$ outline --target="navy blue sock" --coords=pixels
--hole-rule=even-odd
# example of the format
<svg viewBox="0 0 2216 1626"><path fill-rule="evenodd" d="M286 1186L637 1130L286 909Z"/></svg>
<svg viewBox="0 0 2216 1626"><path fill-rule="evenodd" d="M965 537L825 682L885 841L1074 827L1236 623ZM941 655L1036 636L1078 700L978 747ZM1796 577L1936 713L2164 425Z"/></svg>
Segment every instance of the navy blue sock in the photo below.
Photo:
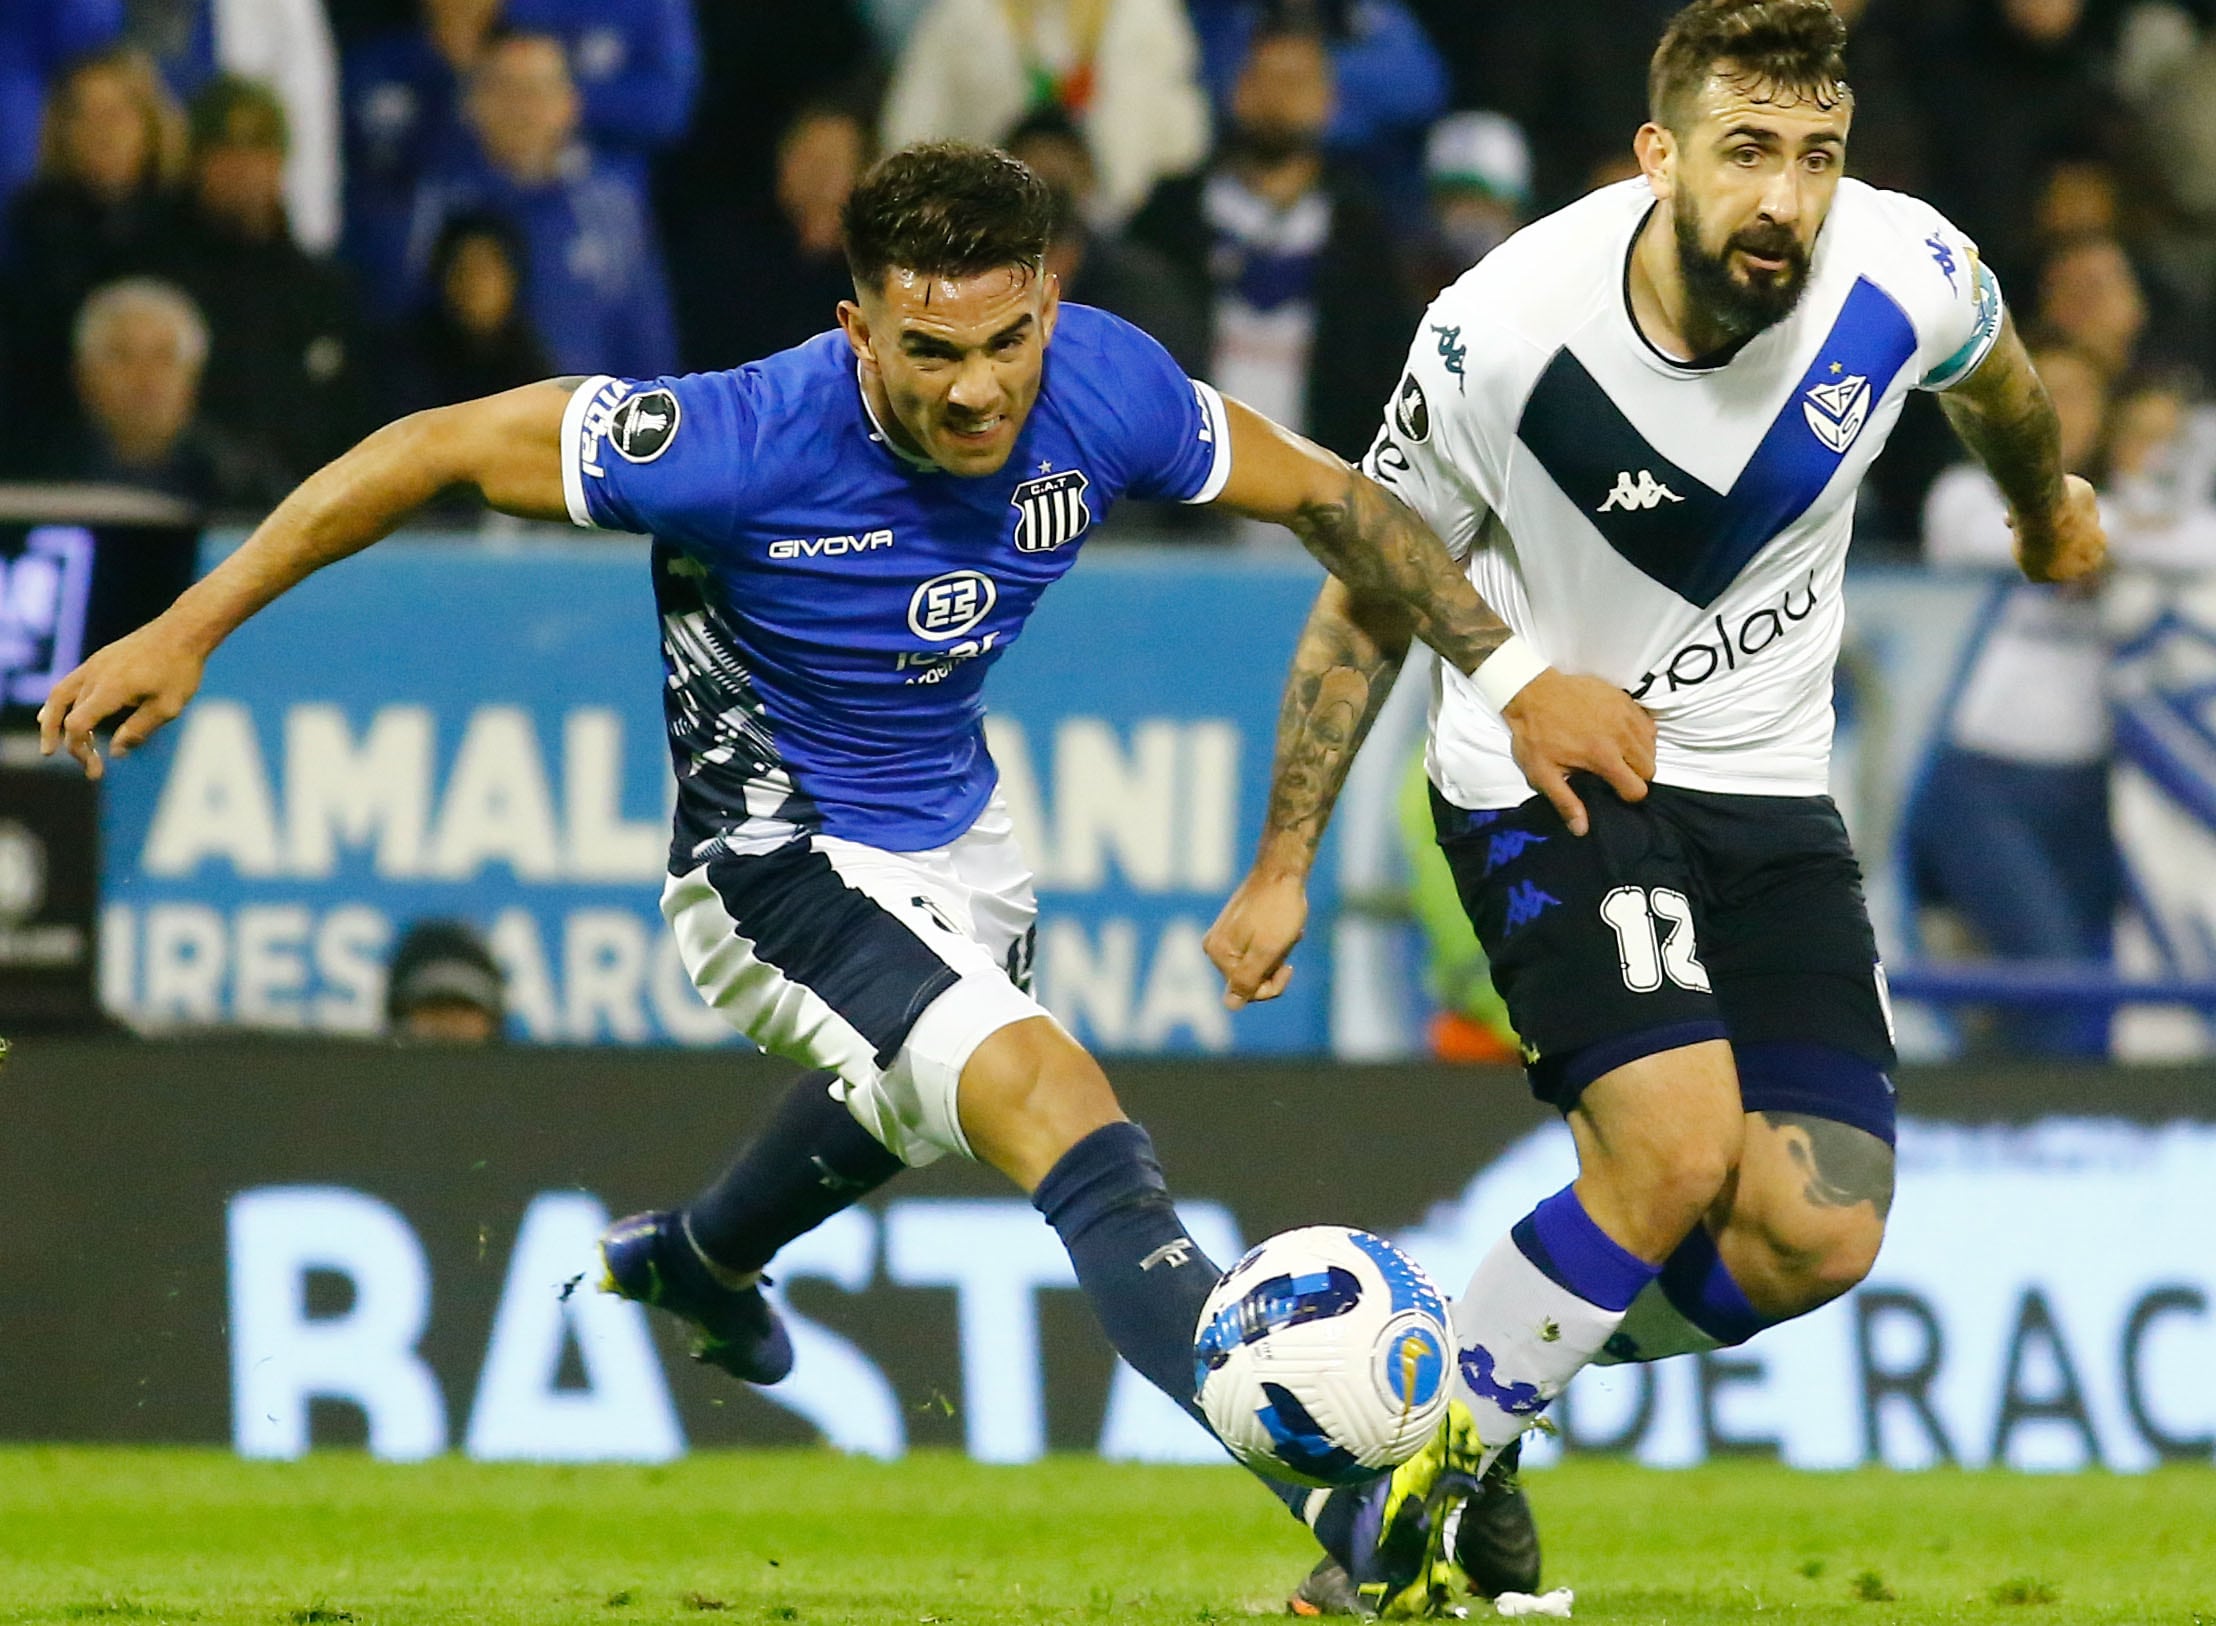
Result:
<svg viewBox="0 0 2216 1626"><path fill-rule="evenodd" d="M695 1246L719 1267L741 1273L762 1269L781 1247L886 1182L906 1165L868 1133L828 1090L836 1075L826 1071L806 1074L792 1085L767 1123L723 1175L703 1191L683 1213Z"/></svg>

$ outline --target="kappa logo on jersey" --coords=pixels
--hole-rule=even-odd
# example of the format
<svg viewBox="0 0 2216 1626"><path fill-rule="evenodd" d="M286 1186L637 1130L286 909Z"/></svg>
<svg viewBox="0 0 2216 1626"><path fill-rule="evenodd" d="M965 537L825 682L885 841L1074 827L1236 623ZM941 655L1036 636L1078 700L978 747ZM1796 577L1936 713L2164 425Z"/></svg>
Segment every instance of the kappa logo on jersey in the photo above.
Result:
<svg viewBox="0 0 2216 1626"><path fill-rule="evenodd" d="M798 558L834 558L892 548L893 531L881 528L858 535L843 534L810 539L782 539L771 542L766 552L772 560L788 560Z"/></svg>
<svg viewBox="0 0 2216 1626"><path fill-rule="evenodd" d="M1392 406L1393 424L1410 443L1421 444L1427 440L1430 428L1428 405L1419 381L1411 373L1404 375Z"/></svg>
<svg viewBox="0 0 2216 1626"><path fill-rule="evenodd" d="M1461 329L1459 325L1451 326L1432 324L1430 329L1437 337L1437 348L1445 369L1457 378L1458 390L1466 388L1465 365L1467 350L1460 337Z"/></svg>
<svg viewBox="0 0 2216 1626"><path fill-rule="evenodd" d="M1812 432L1831 452L1843 454L1850 448L1866 421L1871 402L1871 391L1868 379L1861 375L1848 375L1834 381L1813 386L1805 392L1803 403L1804 416Z"/></svg>
<svg viewBox="0 0 2216 1626"><path fill-rule="evenodd" d="M628 396L610 413L605 437L621 457L634 463L650 463L663 454L674 440L681 420L681 409L673 391L659 388Z"/></svg>
<svg viewBox="0 0 2216 1626"><path fill-rule="evenodd" d="M1084 498L1090 484L1084 472L1068 470L1017 484L1009 501L1019 514L1014 538L1017 551L1025 553L1048 553L1080 537L1094 518Z"/></svg>
<svg viewBox="0 0 2216 1626"><path fill-rule="evenodd" d="M1612 490L1596 511L1605 513L1621 509L1639 511L1654 509L1664 502L1683 502L1683 498L1653 476L1650 470L1642 468L1635 479L1627 470L1619 472Z"/></svg>
<svg viewBox="0 0 2216 1626"><path fill-rule="evenodd" d="M1957 263L1951 245L1936 231L1924 242L1931 250L1933 259L1946 277L1951 288L1958 288L1957 277Z"/></svg>
<svg viewBox="0 0 2216 1626"><path fill-rule="evenodd" d="M991 578L975 570L961 570L938 576L919 585L912 596L908 615L909 625L916 635L939 643L962 636L983 621L997 602L997 587Z"/></svg>

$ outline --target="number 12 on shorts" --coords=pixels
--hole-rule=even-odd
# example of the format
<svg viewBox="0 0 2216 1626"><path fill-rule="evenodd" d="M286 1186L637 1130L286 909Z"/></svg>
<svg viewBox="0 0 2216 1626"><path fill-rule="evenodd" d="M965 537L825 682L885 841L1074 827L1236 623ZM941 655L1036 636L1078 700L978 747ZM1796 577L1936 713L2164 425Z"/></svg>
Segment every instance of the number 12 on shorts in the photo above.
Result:
<svg viewBox="0 0 2216 1626"><path fill-rule="evenodd" d="M1612 889L1601 901L1600 914L1615 934L1624 983L1635 994L1660 990L1665 976L1679 987L1702 993L1711 992L1710 977L1698 960L1689 899L1676 889L1625 886Z"/></svg>

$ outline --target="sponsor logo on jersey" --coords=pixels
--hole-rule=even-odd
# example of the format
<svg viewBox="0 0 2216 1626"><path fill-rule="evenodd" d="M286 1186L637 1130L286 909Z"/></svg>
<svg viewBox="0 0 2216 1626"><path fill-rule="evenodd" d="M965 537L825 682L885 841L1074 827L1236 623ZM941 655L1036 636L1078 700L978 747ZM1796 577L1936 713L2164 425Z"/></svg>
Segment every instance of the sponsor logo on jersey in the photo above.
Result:
<svg viewBox="0 0 2216 1626"><path fill-rule="evenodd" d="M997 587L993 580L979 571L965 569L944 574L919 584L912 597L907 619L914 634L938 643L965 635L985 619L997 602Z"/></svg>
<svg viewBox="0 0 2216 1626"><path fill-rule="evenodd" d="M1736 671L1743 660L1757 656L1813 613L1818 598L1812 570L1799 588L1788 587L1776 605L1762 607L1744 616L1735 627L1729 627L1722 616L1711 616L1709 625L1719 634L1715 640L1699 639L1681 646L1660 669L1647 672L1630 692L1635 701L1644 701L1660 682L1668 694L1701 685L1723 672Z"/></svg>
<svg viewBox="0 0 2216 1626"><path fill-rule="evenodd" d="M1019 553L1049 553L1082 536L1094 518L1084 498L1090 484L1084 472L1068 470L1018 483L1009 501L1019 514L1014 539Z"/></svg>
<svg viewBox="0 0 2216 1626"><path fill-rule="evenodd" d="M1616 510L1651 510L1666 502L1676 503L1685 500L1665 484L1655 479L1650 470L1641 468L1635 479L1629 471L1620 471L1611 490L1596 512L1605 513Z"/></svg>
<svg viewBox="0 0 2216 1626"><path fill-rule="evenodd" d="M861 534L844 534L808 539L781 539L770 543L767 551L769 559L836 558L890 548L895 544L891 529L874 529Z"/></svg>
<svg viewBox="0 0 2216 1626"><path fill-rule="evenodd" d="M675 393L665 388L657 388L628 396L615 406L608 419L606 438L622 458L635 463L649 463L661 456L674 441L681 419L681 410Z"/></svg>
<svg viewBox="0 0 2216 1626"><path fill-rule="evenodd" d="M1395 427L1410 443L1421 444L1427 440L1430 428L1427 402L1419 382L1413 374L1404 374L1392 407L1392 419Z"/></svg>
<svg viewBox="0 0 2216 1626"><path fill-rule="evenodd" d="M1810 429L1827 448L1836 454L1844 454L1858 436L1868 416L1872 394L1867 376L1850 374L1829 382L1817 384L1806 391L1803 400L1803 412Z"/></svg>

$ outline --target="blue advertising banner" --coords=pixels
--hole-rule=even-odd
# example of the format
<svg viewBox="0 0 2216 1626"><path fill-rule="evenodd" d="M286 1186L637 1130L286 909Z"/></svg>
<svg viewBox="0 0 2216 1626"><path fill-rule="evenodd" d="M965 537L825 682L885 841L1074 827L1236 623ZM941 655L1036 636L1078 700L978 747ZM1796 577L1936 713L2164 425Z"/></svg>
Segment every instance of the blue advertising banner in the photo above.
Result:
<svg viewBox="0 0 2216 1626"><path fill-rule="evenodd" d="M691 990L656 910L666 853L670 783L658 698L661 678L644 543L627 540L484 543L403 537L312 579L237 633L210 663L199 700L157 743L110 773L103 812L102 998L114 1012L148 1026L224 1023L337 1032L370 1032L382 1023L383 966L401 929L419 917L461 917L485 929L508 974L512 1032L527 1041L716 1044L732 1036ZM1328 963L1318 939L1285 998L1231 1017L1199 940L1251 854L1264 806L1279 686L1319 573L1300 560L1092 551L1072 582L1050 595L989 685L992 743L1019 832L1040 879L1040 992L1082 1039L1109 1052L1317 1051L1327 1048ZM1331 907L1328 861L1317 870L1318 917Z"/></svg>

